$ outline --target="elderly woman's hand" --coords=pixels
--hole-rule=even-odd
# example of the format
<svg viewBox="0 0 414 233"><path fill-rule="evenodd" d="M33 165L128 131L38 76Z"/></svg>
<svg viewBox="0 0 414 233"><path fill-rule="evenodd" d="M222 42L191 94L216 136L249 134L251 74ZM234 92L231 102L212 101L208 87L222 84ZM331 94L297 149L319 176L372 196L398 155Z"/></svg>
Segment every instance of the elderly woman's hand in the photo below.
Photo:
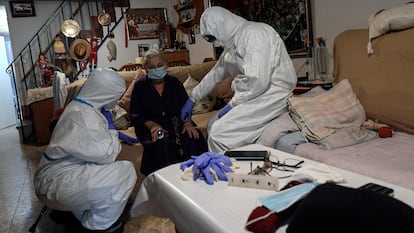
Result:
<svg viewBox="0 0 414 233"><path fill-rule="evenodd" d="M190 138L194 138L197 139L199 138L199 134L197 130L194 126L192 122L190 121L185 121L183 127L183 129L182 134L187 133Z"/></svg>

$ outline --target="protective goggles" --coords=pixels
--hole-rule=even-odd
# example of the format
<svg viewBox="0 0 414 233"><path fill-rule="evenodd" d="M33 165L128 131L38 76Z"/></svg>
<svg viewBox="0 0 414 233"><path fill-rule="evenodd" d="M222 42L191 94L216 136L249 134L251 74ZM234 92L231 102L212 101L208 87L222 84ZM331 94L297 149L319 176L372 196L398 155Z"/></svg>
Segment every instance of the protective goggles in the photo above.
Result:
<svg viewBox="0 0 414 233"><path fill-rule="evenodd" d="M207 41L211 43L217 40L218 39L214 36L210 35L206 35L202 37Z"/></svg>

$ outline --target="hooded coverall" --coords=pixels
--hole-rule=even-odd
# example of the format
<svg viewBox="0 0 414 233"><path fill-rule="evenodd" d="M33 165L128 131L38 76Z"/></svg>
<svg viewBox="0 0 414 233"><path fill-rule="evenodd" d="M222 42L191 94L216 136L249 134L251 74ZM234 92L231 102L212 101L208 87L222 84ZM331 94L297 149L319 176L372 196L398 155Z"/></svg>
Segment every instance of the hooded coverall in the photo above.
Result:
<svg viewBox="0 0 414 233"><path fill-rule="evenodd" d="M117 130L108 129L108 122L101 112L102 108L109 109L113 108L125 90L125 82L116 72L108 69L96 69L89 76L75 99L66 107L53 132L50 143L41 160L34 178L35 192L40 201L46 204L49 208L66 211L72 211L84 227L93 230L101 230L109 228L121 215L136 182L136 174L133 164L128 161L115 161L121 148Z"/></svg>
<svg viewBox="0 0 414 233"><path fill-rule="evenodd" d="M200 27L201 35L205 38L213 35L216 39L213 43L215 47L222 46L224 50L214 67L193 90L191 97L194 102L198 101L212 91L216 85L229 76L235 77L231 87L235 93L229 103L232 109L222 117L213 123L209 131L208 144L210 151L219 153L245 145L254 143L261 134L266 124L287 111L287 99L292 96L292 91L296 85L297 79L293 65L283 41L277 32L270 26L263 23L248 21L221 7L212 7L205 10L201 16Z"/></svg>

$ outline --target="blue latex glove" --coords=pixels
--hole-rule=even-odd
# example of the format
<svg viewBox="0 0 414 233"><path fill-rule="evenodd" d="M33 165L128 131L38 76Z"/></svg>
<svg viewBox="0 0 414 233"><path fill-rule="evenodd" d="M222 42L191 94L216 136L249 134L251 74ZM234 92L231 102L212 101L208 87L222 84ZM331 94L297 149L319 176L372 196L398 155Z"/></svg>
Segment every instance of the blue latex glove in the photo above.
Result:
<svg viewBox="0 0 414 233"><path fill-rule="evenodd" d="M195 160L198 157L196 156L191 156L191 158L190 159L186 161L181 163L180 165L180 169L183 171L187 168L192 166L193 165Z"/></svg>
<svg viewBox="0 0 414 233"><path fill-rule="evenodd" d="M223 116L232 109L231 105L230 104L226 104L220 111L218 114L218 118L221 118Z"/></svg>
<svg viewBox="0 0 414 233"><path fill-rule="evenodd" d="M227 176L224 172L231 172L231 169L232 163L229 157L217 153L211 152L205 152L198 156L193 156L185 162L181 163L180 168L183 170L188 167L193 166L192 171L194 180L197 180L199 178L206 181L209 185L214 183L214 178L210 169L211 169L216 173L219 180L227 181Z"/></svg>
<svg viewBox="0 0 414 233"><path fill-rule="evenodd" d="M105 117L108 122L108 128L111 129L116 129L115 125L112 119L112 115L108 110L102 109L101 113L102 111L102 113Z"/></svg>
<svg viewBox="0 0 414 233"><path fill-rule="evenodd" d="M183 121L187 120L191 120L192 116L192 113L194 105L195 104L193 100L190 99L192 98L188 98L186 102L182 108L181 111L181 120Z"/></svg>
<svg viewBox="0 0 414 233"><path fill-rule="evenodd" d="M141 142L137 139L133 137L131 137L121 132L119 132L118 137L123 140L123 141L129 145L131 145L131 147L134 143L138 143Z"/></svg>

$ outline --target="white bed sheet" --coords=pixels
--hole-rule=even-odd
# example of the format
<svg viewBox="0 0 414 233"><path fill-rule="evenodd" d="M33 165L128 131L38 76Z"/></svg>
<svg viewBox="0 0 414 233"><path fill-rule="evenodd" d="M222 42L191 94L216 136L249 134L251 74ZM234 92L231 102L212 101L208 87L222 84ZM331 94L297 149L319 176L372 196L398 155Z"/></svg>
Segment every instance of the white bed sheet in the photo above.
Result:
<svg viewBox="0 0 414 233"><path fill-rule="evenodd" d="M393 137L387 138L378 138L370 141L355 145L331 150L320 149L316 144L310 143L306 143L298 145L294 153L302 157L314 160L347 170L368 176L385 181L414 190L414 136L403 132L394 132Z"/></svg>

